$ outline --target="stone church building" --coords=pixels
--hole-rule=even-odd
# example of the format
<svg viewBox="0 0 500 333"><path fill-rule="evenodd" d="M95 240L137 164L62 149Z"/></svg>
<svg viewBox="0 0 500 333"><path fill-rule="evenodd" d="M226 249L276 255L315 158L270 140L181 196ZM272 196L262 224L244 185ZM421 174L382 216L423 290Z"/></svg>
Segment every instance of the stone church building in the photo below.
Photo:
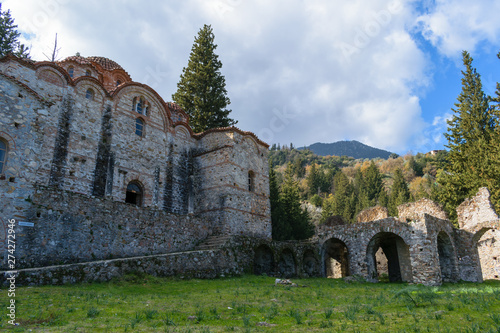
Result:
<svg viewBox="0 0 500 333"><path fill-rule="evenodd" d="M9 272L7 245L9 222L15 220L16 249L15 253L19 284L51 284L109 280L127 273L142 272L154 275L209 278L231 274L253 273L280 276L360 276L375 283L384 271L390 280L437 285L447 281L497 279L500 273L498 232L499 220L489 201L489 192L484 189L460 208L460 229L455 228L436 204L425 200L399 207L399 217L393 217L368 211L360 215L359 223L348 225L321 225L312 239L298 242L276 242L271 240L271 229L267 154L268 146L253 134L234 127L213 129L202 133L192 133L187 114L174 103L165 102L152 87L134 81L120 65L108 58L72 56L59 62L36 62L9 56L0 59L0 221L1 271Z"/></svg>

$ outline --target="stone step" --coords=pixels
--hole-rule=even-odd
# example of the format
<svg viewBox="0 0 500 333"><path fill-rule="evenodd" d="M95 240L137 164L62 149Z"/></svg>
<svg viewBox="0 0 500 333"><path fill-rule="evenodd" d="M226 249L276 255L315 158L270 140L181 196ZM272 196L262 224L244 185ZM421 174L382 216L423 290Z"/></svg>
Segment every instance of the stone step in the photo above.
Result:
<svg viewBox="0 0 500 333"><path fill-rule="evenodd" d="M223 247L231 237L229 236L210 236L207 238L195 247L194 250L204 250L217 249Z"/></svg>

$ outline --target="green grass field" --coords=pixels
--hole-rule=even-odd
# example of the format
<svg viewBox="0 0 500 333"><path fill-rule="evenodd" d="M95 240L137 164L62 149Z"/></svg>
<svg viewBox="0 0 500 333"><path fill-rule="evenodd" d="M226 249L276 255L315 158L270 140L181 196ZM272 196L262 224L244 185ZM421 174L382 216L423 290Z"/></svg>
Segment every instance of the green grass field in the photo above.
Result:
<svg viewBox="0 0 500 333"><path fill-rule="evenodd" d="M488 281L482 284L462 283L444 285L440 287L411 286L406 284L370 283L346 283L341 280L318 278L293 280L299 287L274 285L275 278L260 276L249 276L211 280L182 280L144 276L128 276L122 280L108 283L34 287L21 287L16 290L16 321L20 326L8 325L7 308L10 300L4 288L0 296L0 303L3 312L0 330L15 332L284 332L500 332L500 281Z"/></svg>

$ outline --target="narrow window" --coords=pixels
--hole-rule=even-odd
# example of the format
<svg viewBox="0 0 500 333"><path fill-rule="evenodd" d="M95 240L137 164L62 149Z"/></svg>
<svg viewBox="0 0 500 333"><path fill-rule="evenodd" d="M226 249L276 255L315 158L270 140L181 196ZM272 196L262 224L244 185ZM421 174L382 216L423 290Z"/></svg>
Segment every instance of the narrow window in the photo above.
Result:
<svg viewBox="0 0 500 333"><path fill-rule="evenodd" d="M6 142L1 139L0 140L0 174L3 174L6 161L7 153L7 146Z"/></svg>
<svg viewBox="0 0 500 333"><path fill-rule="evenodd" d="M68 69L68 73L71 78L73 78L74 74L74 67L70 66Z"/></svg>
<svg viewBox="0 0 500 333"><path fill-rule="evenodd" d="M142 119L138 118L136 120L136 129L135 134L141 137L143 137L144 133L144 123Z"/></svg>
<svg viewBox="0 0 500 333"><path fill-rule="evenodd" d="M119 86L121 83L121 81L119 80L116 81L116 86Z"/></svg>
<svg viewBox="0 0 500 333"><path fill-rule="evenodd" d="M87 70L86 72L86 76L91 76L92 74L90 70Z"/></svg>
<svg viewBox="0 0 500 333"><path fill-rule="evenodd" d="M125 202L131 204L138 206L142 206L143 192L139 184L135 182L132 182L128 184L126 191L126 195Z"/></svg>
<svg viewBox="0 0 500 333"><path fill-rule="evenodd" d="M140 98L137 103L136 106L136 112L140 113L141 115L143 111L143 104L144 102L142 98Z"/></svg>
<svg viewBox="0 0 500 333"><path fill-rule="evenodd" d="M93 100L94 98L94 92L93 90L89 88L88 90L87 88L86 94L86 98L90 100Z"/></svg>
<svg viewBox="0 0 500 333"><path fill-rule="evenodd" d="M248 174L248 190L252 192L255 190L255 175L253 171L249 171Z"/></svg>

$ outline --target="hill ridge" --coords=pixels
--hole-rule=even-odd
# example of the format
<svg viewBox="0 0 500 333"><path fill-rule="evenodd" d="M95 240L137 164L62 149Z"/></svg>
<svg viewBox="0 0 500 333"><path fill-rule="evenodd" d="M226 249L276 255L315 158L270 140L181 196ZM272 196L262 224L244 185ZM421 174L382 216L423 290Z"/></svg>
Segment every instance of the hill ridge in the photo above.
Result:
<svg viewBox="0 0 500 333"><path fill-rule="evenodd" d="M314 153L321 156L326 156L330 155L339 156L349 156L355 159L366 158L370 159L377 158L388 159L392 152L377 148L369 146L360 142L356 140L346 140L330 143L325 143L317 142L305 147L298 149L309 149Z"/></svg>

